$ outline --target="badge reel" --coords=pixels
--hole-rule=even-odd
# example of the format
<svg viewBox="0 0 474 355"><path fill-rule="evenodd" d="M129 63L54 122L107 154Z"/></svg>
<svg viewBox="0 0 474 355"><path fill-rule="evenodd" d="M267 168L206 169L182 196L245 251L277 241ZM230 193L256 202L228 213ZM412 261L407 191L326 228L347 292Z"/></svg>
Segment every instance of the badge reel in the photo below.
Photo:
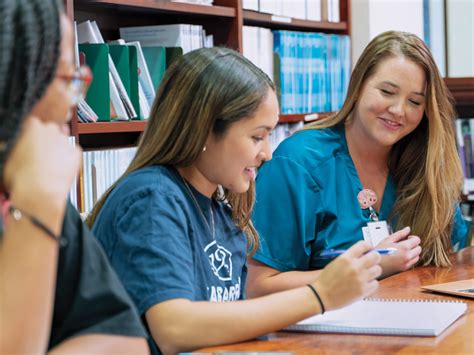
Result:
<svg viewBox="0 0 474 355"><path fill-rule="evenodd" d="M384 239L388 237L391 233L391 229L386 221L380 221L377 214L376 210L372 207L377 201L377 197L374 191L368 189L364 189L358 193L358 200L362 209L369 209L370 215L370 222L367 223L367 226L362 227L363 238L374 246L378 244Z"/></svg>

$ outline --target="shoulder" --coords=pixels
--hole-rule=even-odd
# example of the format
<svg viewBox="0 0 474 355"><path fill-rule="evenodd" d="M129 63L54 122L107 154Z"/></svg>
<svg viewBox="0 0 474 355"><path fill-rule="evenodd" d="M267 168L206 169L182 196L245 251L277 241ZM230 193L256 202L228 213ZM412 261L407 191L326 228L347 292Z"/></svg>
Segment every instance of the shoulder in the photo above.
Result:
<svg viewBox="0 0 474 355"><path fill-rule="evenodd" d="M186 200L178 175L174 168L156 165L143 168L133 172L122 179L119 182L110 193L94 223L94 231L99 238L104 238L104 232L102 228L111 228L115 229L120 220L128 220L136 216L140 216L140 222L146 220L155 221L164 210L181 210Z"/></svg>
<svg viewBox="0 0 474 355"><path fill-rule="evenodd" d="M309 129L297 132L280 144L274 153L274 158L286 158L291 160L304 166L308 166L308 162L312 165L318 165L340 154L346 154L347 148L344 131L342 126L335 126L330 128L318 129Z"/></svg>
<svg viewBox="0 0 474 355"><path fill-rule="evenodd" d="M304 179L315 186L318 190L324 183L326 169L333 169L334 164L342 157L343 161L347 159L348 153L343 126L336 126L323 129L311 129L300 131L291 136L281 143L273 154L273 158L264 164L257 177L257 182L263 178L273 180L281 176L286 176L291 181Z"/></svg>
<svg viewBox="0 0 474 355"><path fill-rule="evenodd" d="M119 182L116 187L115 190L134 188L148 188L168 190L169 188L177 185L178 176L173 167L171 167L160 165L155 165L151 166L148 166L137 170L128 175Z"/></svg>
<svg viewBox="0 0 474 355"><path fill-rule="evenodd" d="M111 200L121 204L125 202L129 204L141 199L151 196L160 196L165 197L169 196L182 197L183 193L177 172L171 167L156 165L140 169L130 174L121 180L110 194L107 200Z"/></svg>

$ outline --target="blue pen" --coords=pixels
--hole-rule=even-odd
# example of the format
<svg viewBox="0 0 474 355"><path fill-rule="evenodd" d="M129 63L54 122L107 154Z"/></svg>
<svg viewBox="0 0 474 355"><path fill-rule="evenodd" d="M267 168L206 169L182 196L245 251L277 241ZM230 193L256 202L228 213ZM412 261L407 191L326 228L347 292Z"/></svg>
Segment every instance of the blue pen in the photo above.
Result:
<svg viewBox="0 0 474 355"><path fill-rule="evenodd" d="M326 250L321 253L319 257L326 258L334 258L346 252L348 250L343 250L329 249L331 250ZM389 255L393 254L397 252L397 248L387 248L383 249L373 249L368 252L374 251L377 252L381 255Z"/></svg>

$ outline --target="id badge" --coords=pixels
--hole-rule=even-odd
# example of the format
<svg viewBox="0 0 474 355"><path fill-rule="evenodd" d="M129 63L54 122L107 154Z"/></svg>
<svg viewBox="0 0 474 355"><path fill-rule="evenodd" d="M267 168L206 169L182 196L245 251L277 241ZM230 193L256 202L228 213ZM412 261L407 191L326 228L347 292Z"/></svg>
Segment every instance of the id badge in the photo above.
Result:
<svg viewBox="0 0 474 355"><path fill-rule="evenodd" d="M370 213L370 222L367 223L367 226L362 227L362 232L364 240L368 242L373 246L375 246L380 243L383 239L387 238L391 233L391 228L387 225L386 221L380 220L378 214L372 206L376 204L377 198L375 192L369 189L364 189L359 192L357 196L361 209L365 210L368 209Z"/></svg>
<svg viewBox="0 0 474 355"><path fill-rule="evenodd" d="M366 228L368 229L372 245L375 246L390 235L389 227L388 226L386 221L379 221L375 222L368 222Z"/></svg>

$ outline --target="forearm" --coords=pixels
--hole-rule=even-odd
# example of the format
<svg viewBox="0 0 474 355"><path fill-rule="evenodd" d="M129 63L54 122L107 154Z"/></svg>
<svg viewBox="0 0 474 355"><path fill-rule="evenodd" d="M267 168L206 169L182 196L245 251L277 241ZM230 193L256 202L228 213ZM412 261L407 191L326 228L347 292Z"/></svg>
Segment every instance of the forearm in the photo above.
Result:
<svg viewBox="0 0 474 355"><path fill-rule="evenodd" d="M247 283L247 297L252 298L259 297L277 292L291 289L303 286L313 282L318 278L322 270L302 271L294 271L270 273L266 271L262 272L259 271L267 268L250 260L248 264L249 271Z"/></svg>
<svg viewBox="0 0 474 355"><path fill-rule="evenodd" d="M158 318L146 316L155 339L164 353L169 354L196 349L202 347L244 341L282 328L321 311L319 304L309 288L303 287L255 299L223 303L199 302L192 302L185 300L173 300L157 305L154 313Z"/></svg>
<svg viewBox="0 0 474 355"><path fill-rule="evenodd" d="M149 354L149 350L147 342L144 338L120 336L100 334L95 334L91 335L84 335L71 338L63 342L47 353L51 355L78 354L98 355L101 354Z"/></svg>
<svg viewBox="0 0 474 355"><path fill-rule="evenodd" d="M7 220L7 225L0 246L0 268L1 272L0 297L1 306L0 317L0 341L1 353L44 353L48 343L54 298L58 250L58 244L24 217L18 221L9 216ZM32 203L25 204L21 201L14 199L12 194L12 203L32 214L38 213L43 223L55 229L55 233L60 233L57 226L61 224L63 212L59 209L37 206Z"/></svg>

